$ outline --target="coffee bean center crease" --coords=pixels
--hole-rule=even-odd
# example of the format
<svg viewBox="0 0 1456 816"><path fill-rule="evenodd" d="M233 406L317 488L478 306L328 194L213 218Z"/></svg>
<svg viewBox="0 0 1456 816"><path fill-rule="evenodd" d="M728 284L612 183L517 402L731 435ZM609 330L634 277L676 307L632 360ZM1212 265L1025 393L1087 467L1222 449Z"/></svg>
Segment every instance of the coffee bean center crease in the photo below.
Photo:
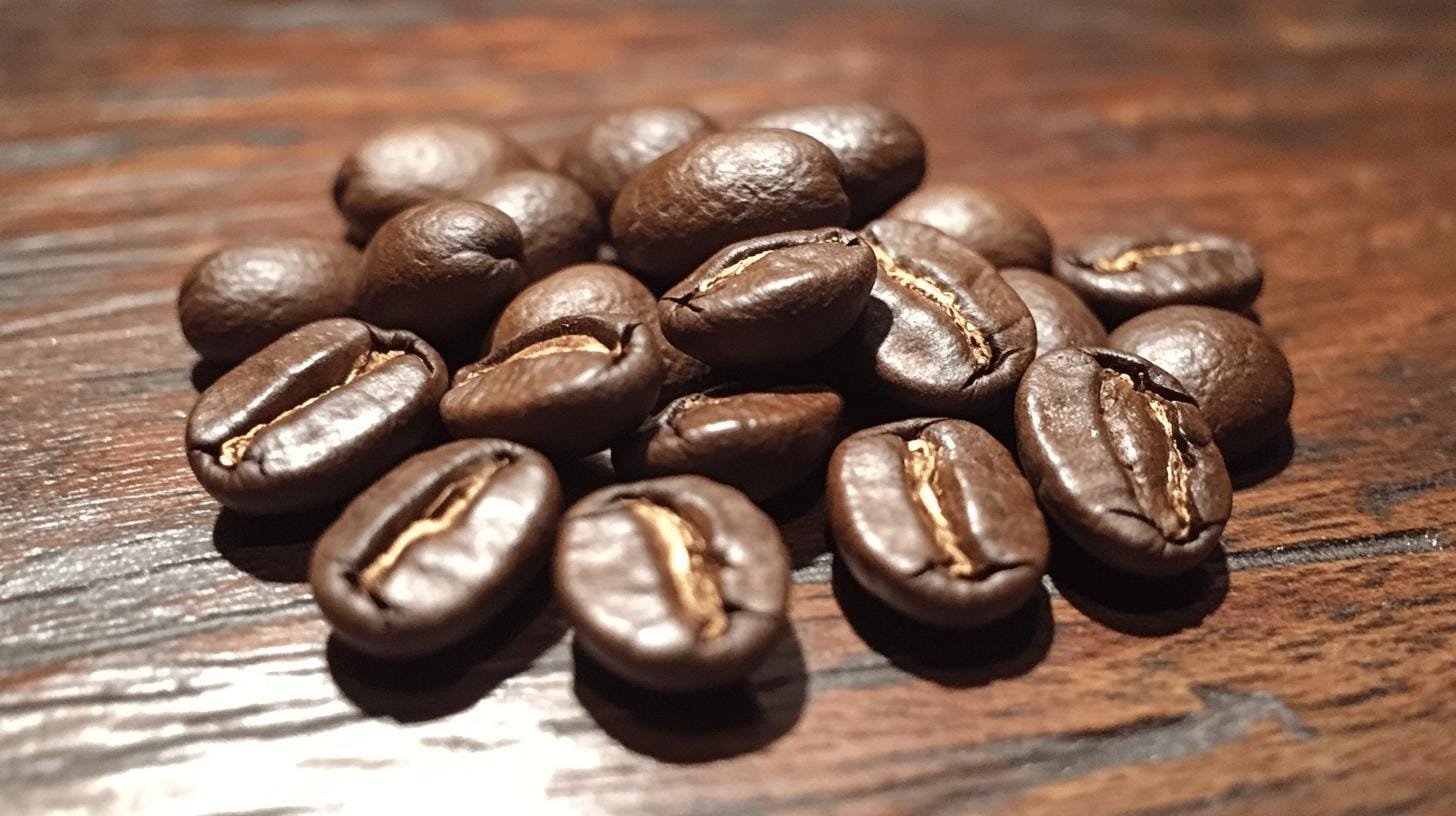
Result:
<svg viewBox="0 0 1456 816"><path fill-rule="evenodd" d="M678 604L690 622L700 640L711 640L723 634L727 628L727 616L717 578L719 565L705 536L689 521L669 508L644 498L629 499L627 505L633 515L651 531L649 537L657 549L670 579Z"/></svg>
<svg viewBox="0 0 1456 816"><path fill-rule="evenodd" d="M940 493L936 486L936 471L940 457L939 447L929 440L916 438L908 442L904 461L906 476L918 510L931 529L933 540L940 553L939 564L954 578L970 578L976 573L976 566L959 545L958 537L944 509Z"/></svg>
<svg viewBox="0 0 1456 816"><path fill-rule="evenodd" d="M1138 386L1132 377L1120 372L1104 372L1100 390L1100 397L1105 415L1115 412L1118 405L1141 405L1165 439L1165 490L1161 491L1135 476L1132 480L1134 491L1143 507L1149 509L1162 533L1172 541L1185 542L1194 536L1191 485L1191 455L1188 450L1188 443L1179 426L1176 409L1170 400Z"/></svg>
<svg viewBox="0 0 1456 816"><path fill-rule="evenodd" d="M889 278L928 300L938 309L947 316L960 333L965 342L976 371L984 369L993 359L993 351L990 344L981 332L961 310L954 293L944 288L934 281L904 268L890 252L877 242L868 241L880 267Z"/></svg>
<svg viewBox="0 0 1456 816"><path fill-rule="evenodd" d="M1111 274L1121 274L1138 270L1148 261L1156 258L1182 255L1206 251L1211 249L1202 242L1194 241L1178 242L1137 247L1125 251L1113 257L1098 259L1094 264L1095 271Z"/></svg>

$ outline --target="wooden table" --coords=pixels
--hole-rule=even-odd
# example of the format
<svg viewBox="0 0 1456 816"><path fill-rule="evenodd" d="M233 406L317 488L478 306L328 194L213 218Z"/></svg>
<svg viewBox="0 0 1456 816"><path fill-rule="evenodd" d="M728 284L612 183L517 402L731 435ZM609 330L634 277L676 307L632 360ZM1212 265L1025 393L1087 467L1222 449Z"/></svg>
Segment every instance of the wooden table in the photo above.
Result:
<svg viewBox="0 0 1456 816"><path fill-rule="evenodd" d="M445 811L617 813L1449 814L1456 811L1456 551L1456 16L1449 3L1123 2L832 4L501 3L513 10L474 14L456 2L136 3L5 3L0 32L0 700L0 809L9 814ZM1245 237L1263 250L1269 279L1258 311L1291 358L1299 385L1291 442L1244 469L1223 557L1181 582L1137 586L1060 558L1045 599L996 633L947 638L896 627L829 567L812 512L795 521L794 632L745 691L676 702L632 692L577 663L564 625L541 586L459 653L407 671L365 664L329 642L302 578L311 538L328 518L247 521L224 513L195 485L179 448L196 362L174 323L175 286L189 263L224 240L341 231L327 193L339 157L359 137L392 121L436 114L498 121L547 158L592 114L621 105L689 101L729 123L772 104L860 97L901 107L928 135L933 178L984 181L1026 198L1058 235L1180 222Z"/></svg>

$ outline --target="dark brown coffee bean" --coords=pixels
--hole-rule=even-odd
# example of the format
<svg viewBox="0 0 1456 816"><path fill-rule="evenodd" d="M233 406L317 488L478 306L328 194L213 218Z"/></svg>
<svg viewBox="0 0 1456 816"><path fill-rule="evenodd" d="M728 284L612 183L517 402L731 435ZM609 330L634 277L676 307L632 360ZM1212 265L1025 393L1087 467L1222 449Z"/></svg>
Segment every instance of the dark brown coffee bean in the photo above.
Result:
<svg viewBox="0 0 1456 816"><path fill-rule="evenodd" d="M862 233L878 259L878 273L870 301L841 349L847 366L856 383L910 410L971 417L1005 404L1035 352L1036 336L1031 314L1002 278L978 255L938 230L910 222L882 219L869 225Z"/></svg>
<svg viewBox="0 0 1456 816"><path fill-rule="evenodd" d="M836 392L818 385L753 388L728 384L674 400L612 451L615 470L628 479L680 474L699 474L735 487L755 499L767 498L794 486L821 467L838 438L844 401Z"/></svg>
<svg viewBox="0 0 1456 816"><path fill-rule="evenodd" d="M715 367L748 367L806 360L826 350L852 327L868 300L876 275L875 255L855 233L838 227L775 234L743 241L723 249L665 294L658 305L664 334L672 344Z"/></svg>
<svg viewBox="0 0 1456 816"><path fill-rule="evenodd" d="M1043 506L1070 537L1097 558L1117 568L1142 575L1161 576L1186 571L1215 550L1231 510L1231 481L1208 425L1194 400L1171 375L1139 357L1107 349L1062 349L1043 356L1029 367L1018 390L1015 415L1019 457L1023 468Z"/></svg>
<svg viewBox="0 0 1456 816"><path fill-rule="evenodd" d="M201 485L228 508L252 514L288 513L327 505L349 497L418 447L436 422L436 406L447 384L447 370L437 352L409 332L382 330L356 320L340 318L315 322L283 336L220 378L200 396L189 417L186 436L189 462Z"/></svg>
<svg viewBox="0 0 1456 816"><path fill-rule="evenodd" d="M523 237L522 259L527 282L538 280L548 274L569 265L594 260L599 245L606 235L605 225L589 195L574 181L558 174L535 170L521 170L502 175L475 191L471 199L496 207L516 222Z"/></svg>
<svg viewBox="0 0 1456 816"><path fill-rule="evenodd" d="M1031 314L1036 327L1037 341L1037 356L1062 348L1077 346L1100 346L1106 344L1107 332L1092 310L1067 286L1049 275L1036 270L1018 267L999 270L1003 278L1022 300Z"/></svg>
<svg viewBox="0 0 1456 816"><path fill-rule="evenodd" d="M1110 346L1141 356L1175 376L1197 400L1224 458L1233 461L1258 449L1286 425L1294 396L1294 380L1288 361L1271 338L1258 324L1231 312L1203 306L1170 306L1146 312L1121 325L1111 336Z"/></svg>
<svg viewBox="0 0 1456 816"><path fill-rule="evenodd" d="M1179 230L1141 237L1111 235L1078 242L1059 253L1052 272L1075 291L1110 325L1156 307L1177 304L1198 304L1239 311L1251 305L1262 287L1263 272L1251 246L1219 235Z"/></svg>
<svg viewBox="0 0 1456 816"><path fill-rule="evenodd" d="M642 107L610 114L594 121L574 137L564 150L558 168L561 173L578 182L592 197L603 217L608 215L619 192L629 179L649 163L699 137L717 131L717 126L702 113L688 107Z"/></svg>
<svg viewBox="0 0 1456 816"><path fill-rule="evenodd" d="M867 429L850 436L836 448L829 469L826 497L830 523L841 557L859 583L888 605L917 620L939 626L970 627L1003 618L1022 606L1036 591L1047 566L1050 542L1033 492L1008 452L986 431L964 420L913 419Z"/></svg>
<svg viewBox="0 0 1456 816"><path fill-rule="evenodd" d="M228 363L242 360L289 331L317 320L347 315L354 309L361 280L359 251L337 240L297 238L229 246L209 254L188 272L181 285L178 301L179 319L184 336L205 360Z"/></svg>
<svg viewBox="0 0 1456 816"><path fill-rule="evenodd" d="M588 495L565 513L558 536L555 564L555 589L575 629L576 642L607 669L645 688L675 692L704 689L740 681L754 670L786 628L790 567L786 550L772 520L738 491L699 476L678 476L608 487Z"/></svg>
<svg viewBox="0 0 1456 816"><path fill-rule="evenodd" d="M404 211L381 227L369 244L364 254L364 282L358 310L360 317L385 326L409 329L438 342L480 331L523 286L522 236L514 221L495 207L468 201L435 201Z"/></svg>
<svg viewBox="0 0 1456 816"><path fill-rule="evenodd" d="M880 214L919 184L925 172L925 145L919 132L908 120L894 111L869 103L811 105L784 109L764 114L744 123L743 127L790 129L815 138L833 151L842 166L844 187L851 201L851 224L862 224Z"/></svg>
<svg viewBox="0 0 1456 816"><path fill-rule="evenodd" d="M598 451L637 426L649 413L657 398L662 374L659 351L647 325L624 316L560 318L515 338L481 361L460 368L440 405L441 416L455 437L501 437L559 456L578 456Z"/></svg>
<svg viewBox="0 0 1456 816"><path fill-rule="evenodd" d="M680 280L724 246L753 237L791 230L844 225L848 219L849 201L841 185L839 163L830 150L810 137L788 130L752 129L708 135L664 155L629 180L615 203L611 218L611 233L624 265L653 286L664 288Z"/></svg>
<svg viewBox="0 0 1456 816"><path fill-rule="evenodd" d="M956 239L975 251L997 268L1021 266L1047 271L1051 269L1052 241L1042 222L1019 201L999 191L958 183L930 184L907 196L887 213L887 217L922 223L936 228Z"/></svg>
<svg viewBox="0 0 1456 816"><path fill-rule="evenodd" d="M562 506L561 488L554 470L543 456L518 444L501 440L470 440L452 443L407 459L354 499L317 542L310 566L310 583L321 610L340 638L363 652L386 658L414 657L437 651L472 633L501 610L549 559Z"/></svg>

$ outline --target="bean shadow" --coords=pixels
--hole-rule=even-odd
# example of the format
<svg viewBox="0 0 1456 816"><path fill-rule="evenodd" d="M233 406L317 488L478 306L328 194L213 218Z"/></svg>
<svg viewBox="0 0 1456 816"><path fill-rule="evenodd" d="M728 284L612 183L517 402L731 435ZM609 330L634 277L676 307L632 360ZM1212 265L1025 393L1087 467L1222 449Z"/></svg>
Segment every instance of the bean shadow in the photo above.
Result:
<svg viewBox="0 0 1456 816"><path fill-rule="evenodd" d="M217 552L233 566L261 580L273 583L301 583L307 580L309 563L316 540L338 515L339 507L333 506L303 513L281 516L248 516L224 508L218 513L213 526L212 541Z"/></svg>
<svg viewBox="0 0 1456 816"><path fill-rule="evenodd" d="M828 551L830 538L826 513L824 492L825 476L823 467L816 469L815 474L794 488L763 503L762 507L778 524L783 541L789 553L792 568L798 569L814 562L818 556Z"/></svg>
<svg viewBox="0 0 1456 816"><path fill-rule="evenodd" d="M1291 427L1286 423L1271 439L1255 450L1237 460L1227 463L1234 489L1243 489L1255 486L1281 473L1292 461L1295 450L1295 442Z"/></svg>
<svg viewBox="0 0 1456 816"><path fill-rule="evenodd" d="M193 366L190 372L190 382L194 390L200 393L204 391L231 368L230 364L200 359Z"/></svg>
<svg viewBox="0 0 1456 816"><path fill-rule="evenodd" d="M553 462L557 470L562 486L564 504L568 507L589 493L618 481L611 460L610 451L604 450L587 456Z"/></svg>
<svg viewBox="0 0 1456 816"><path fill-rule="evenodd" d="M1048 592L1040 587L1024 606L1007 618L976 629L948 629L931 626L909 618L884 604L864 588L838 558L831 569L831 588L850 627L872 649L885 657L891 664L907 672L948 687L965 688L976 687L1026 674L1042 661L1050 650L1054 629Z"/></svg>
<svg viewBox="0 0 1456 816"><path fill-rule="evenodd" d="M1197 625L1222 604L1229 590L1229 573L1226 557L1221 546L1199 565L1183 574L1164 578L1149 578L1122 573L1096 560L1058 531L1053 530L1050 575L1057 590L1074 607L1093 620L1119 632L1144 637L1166 636Z"/></svg>

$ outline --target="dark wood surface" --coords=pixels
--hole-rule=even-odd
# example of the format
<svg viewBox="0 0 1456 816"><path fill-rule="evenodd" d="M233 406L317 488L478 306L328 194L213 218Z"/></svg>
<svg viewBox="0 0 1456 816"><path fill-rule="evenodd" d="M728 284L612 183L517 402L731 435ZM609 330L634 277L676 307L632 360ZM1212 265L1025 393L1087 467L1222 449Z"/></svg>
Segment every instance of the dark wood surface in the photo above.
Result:
<svg viewBox="0 0 1456 816"><path fill-rule="evenodd" d="M458 2L135 3L5 2L0 20L0 733L0 795L5 813L288 813L321 810L670 813L1445 814L1456 812L1456 552L1456 15L1449 2L929 3L495 4L485 13ZM1170 586L1136 586L1060 557L1045 598L994 634L939 639L894 624L828 566L812 511L795 520L794 632L745 692L674 702L630 692L581 662L541 586L456 654L406 670L367 665L331 644L301 578L311 537L328 518L249 521L221 513L194 483L179 448L196 372L173 316L176 283L191 261L225 240L341 230L326 194L339 156L362 135L392 121L441 114L500 122L546 158L591 114L623 104L688 101L729 122L774 104L866 97L901 107L928 135L934 179L984 181L1025 197L1062 238L1105 229L1180 222L1245 237L1264 251L1269 283L1257 310L1291 357L1299 388L1291 441L1243 470L1223 557Z"/></svg>

